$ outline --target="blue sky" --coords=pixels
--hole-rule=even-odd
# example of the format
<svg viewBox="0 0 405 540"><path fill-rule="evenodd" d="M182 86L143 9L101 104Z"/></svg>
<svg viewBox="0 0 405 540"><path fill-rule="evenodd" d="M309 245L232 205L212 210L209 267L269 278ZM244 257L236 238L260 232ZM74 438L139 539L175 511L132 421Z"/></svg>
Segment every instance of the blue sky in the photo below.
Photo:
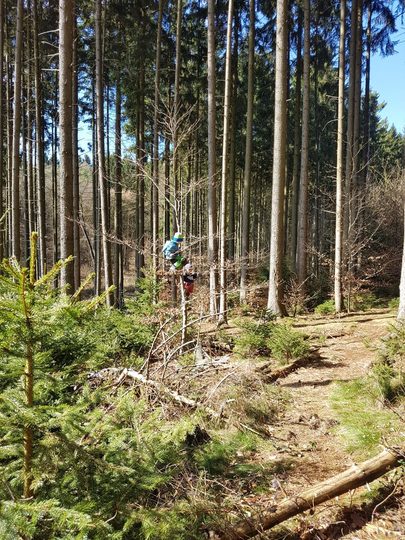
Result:
<svg viewBox="0 0 405 540"><path fill-rule="evenodd" d="M394 124L398 131L403 132L405 128L405 30L405 26L398 21L398 32L393 35L392 39L399 42L395 48L397 53L388 57L383 57L377 54L372 56L371 71L371 84L372 90L378 93L380 97L380 101L386 102L386 105L380 114L382 118L386 117L390 125Z"/></svg>

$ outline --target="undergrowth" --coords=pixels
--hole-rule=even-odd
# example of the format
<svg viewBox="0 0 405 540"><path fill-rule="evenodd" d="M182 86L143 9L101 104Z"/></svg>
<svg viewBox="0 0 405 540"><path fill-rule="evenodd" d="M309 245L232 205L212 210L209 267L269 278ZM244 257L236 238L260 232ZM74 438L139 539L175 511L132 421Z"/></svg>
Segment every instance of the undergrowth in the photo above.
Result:
<svg viewBox="0 0 405 540"><path fill-rule="evenodd" d="M293 329L289 323L277 323L273 321L256 321L248 319L243 319L236 322L243 329L235 340L235 352L241 356L270 356L276 359L281 364L287 363L293 360L303 357L309 353L309 346L303 334Z"/></svg>
<svg viewBox="0 0 405 540"><path fill-rule="evenodd" d="M334 408L338 414L341 425L341 432L350 450L366 455L372 454L383 440L385 444L395 444L401 437L401 418L396 414L395 407L403 402L405 394L404 360L405 356L405 326L393 327L390 337L385 341L383 352L378 360L373 366L368 376L363 378L337 385L331 399Z"/></svg>

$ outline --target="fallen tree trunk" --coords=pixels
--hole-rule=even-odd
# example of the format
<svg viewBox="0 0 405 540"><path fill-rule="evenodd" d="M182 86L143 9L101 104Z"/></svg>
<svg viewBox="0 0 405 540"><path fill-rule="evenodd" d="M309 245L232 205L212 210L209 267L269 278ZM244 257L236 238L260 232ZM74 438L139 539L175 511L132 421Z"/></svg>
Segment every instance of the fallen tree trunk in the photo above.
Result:
<svg viewBox="0 0 405 540"><path fill-rule="evenodd" d="M284 378L293 372L314 362L322 360L322 357L319 352L318 347L310 352L307 356L302 357L282 367L272 371L273 365L270 363L263 364L255 369L261 374L262 378L265 383L270 383L274 382L280 378Z"/></svg>
<svg viewBox="0 0 405 540"><path fill-rule="evenodd" d="M119 381L121 381L127 377L154 388L161 394L188 407L195 409L201 409L206 412L214 418L220 418L221 414L200 402L182 395L175 391L170 389L162 383L146 378L145 376L133 369L127 368L106 368L97 372L89 374L89 378L103 379L112 374L119 375Z"/></svg>
<svg viewBox="0 0 405 540"><path fill-rule="evenodd" d="M310 488L295 497L282 502L278 505L265 510L257 516L256 520L251 519L243 521L218 536L223 540L244 540L255 536L277 525L294 516L312 508L317 505L372 481L383 475L388 471L398 466L400 461L404 456L405 447L400 451L391 450L387 449L373 458L358 465L354 465L349 469Z"/></svg>

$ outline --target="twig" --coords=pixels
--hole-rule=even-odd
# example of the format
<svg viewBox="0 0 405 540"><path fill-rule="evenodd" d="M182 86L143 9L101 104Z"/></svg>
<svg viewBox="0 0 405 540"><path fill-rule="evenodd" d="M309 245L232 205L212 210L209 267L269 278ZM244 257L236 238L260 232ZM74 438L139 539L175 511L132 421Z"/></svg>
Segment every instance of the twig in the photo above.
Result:
<svg viewBox="0 0 405 540"><path fill-rule="evenodd" d="M371 522L373 522L374 518L378 508L385 504L394 494L398 486L399 482L401 479L402 478L398 479L394 486L393 490L379 503L377 504L373 510L371 517Z"/></svg>

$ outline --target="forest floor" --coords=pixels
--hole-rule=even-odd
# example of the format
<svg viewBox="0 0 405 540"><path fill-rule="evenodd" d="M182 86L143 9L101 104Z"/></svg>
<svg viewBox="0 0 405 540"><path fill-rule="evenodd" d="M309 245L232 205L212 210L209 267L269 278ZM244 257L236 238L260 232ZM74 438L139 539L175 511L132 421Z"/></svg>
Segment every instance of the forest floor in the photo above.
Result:
<svg viewBox="0 0 405 540"><path fill-rule="evenodd" d="M320 348L321 360L292 373L279 382L280 387L289 389L293 404L281 423L274 430L274 437L288 442L288 452L301 458L295 460L294 473L289 473L282 485L286 495L297 494L307 487L343 471L354 463L352 455L348 452L336 427L339 423L336 413L330 405L335 383L357 379L366 376L376 358L376 352L381 343L381 339L389 332L388 325L394 318L393 313L377 311L372 313L350 315L340 319L327 319L298 323L294 325L323 344ZM377 512L371 517L375 505L368 508L350 508L348 497L343 497L339 505L334 500L316 512L316 518L300 538L332 538L362 539L405 538L405 499L398 487L397 498L393 498L394 509L389 509L384 513ZM345 534L348 528L354 530Z"/></svg>
<svg viewBox="0 0 405 540"><path fill-rule="evenodd" d="M356 313L337 318L303 318L294 319L293 327L308 335L311 343L319 347L319 355L295 371L273 383L288 394L289 403L284 414L266 428L273 446L272 451L265 456L256 455L254 459L268 463L269 459L282 465L273 478L270 492L247 493L239 498L237 505L243 509L269 507L286 497L297 495L308 487L333 476L368 457L350 450L341 429L338 414L332 405L336 384L362 379L368 374L381 346L381 339L390 332L389 325L394 322L394 312L387 310L373 310L366 313ZM335 499L314 509L312 513L291 520L275 531L262 534L260 538L277 538L311 540L323 540L341 538L356 540L405 538L405 500L403 479L395 479L392 472L391 482L386 482L385 490L376 499L375 491L368 486ZM231 325L224 334L235 335L238 330Z"/></svg>

